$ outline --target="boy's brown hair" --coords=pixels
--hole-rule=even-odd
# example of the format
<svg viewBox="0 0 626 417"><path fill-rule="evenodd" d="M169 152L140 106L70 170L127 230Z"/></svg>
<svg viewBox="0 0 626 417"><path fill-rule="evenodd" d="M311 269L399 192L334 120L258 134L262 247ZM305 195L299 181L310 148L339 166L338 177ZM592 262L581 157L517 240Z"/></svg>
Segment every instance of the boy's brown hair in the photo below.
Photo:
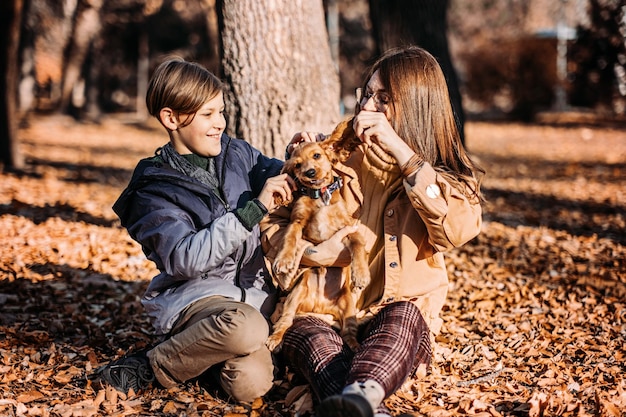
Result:
<svg viewBox="0 0 626 417"><path fill-rule="evenodd" d="M196 112L208 101L223 91L223 84L215 75L197 63L188 62L181 58L172 58L160 64L155 70L149 83L146 98L146 102L149 113L160 121L160 110L167 107L182 115L187 115L184 125L191 123Z"/></svg>

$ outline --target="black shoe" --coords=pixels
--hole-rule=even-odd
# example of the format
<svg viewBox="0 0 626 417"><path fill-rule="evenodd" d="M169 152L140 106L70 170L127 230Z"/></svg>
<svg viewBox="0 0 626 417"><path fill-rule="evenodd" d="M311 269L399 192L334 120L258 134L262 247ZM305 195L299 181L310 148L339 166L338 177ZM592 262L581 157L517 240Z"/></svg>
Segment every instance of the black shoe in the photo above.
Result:
<svg viewBox="0 0 626 417"><path fill-rule="evenodd" d="M339 395L331 396L323 400L317 408L316 411L316 417L373 417L373 411L371 406L365 397L355 394L347 394L343 395Z"/></svg>
<svg viewBox="0 0 626 417"><path fill-rule="evenodd" d="M224 390L221 384L221 372L225 363L223 362L217 364L212 366L203 373L196 379L200 387L209 393L214 397L227 400L229 396Z"/></svg>
<svg viewBox="0 0 626 417"><path fill-rule="evenodd" d="M117 360L113 361L97 370L95 377L110 385L120 392L127 394L131 388L137 393L150 387L155 379L154 373L145 352L143 352L123 357Z"/></svg>

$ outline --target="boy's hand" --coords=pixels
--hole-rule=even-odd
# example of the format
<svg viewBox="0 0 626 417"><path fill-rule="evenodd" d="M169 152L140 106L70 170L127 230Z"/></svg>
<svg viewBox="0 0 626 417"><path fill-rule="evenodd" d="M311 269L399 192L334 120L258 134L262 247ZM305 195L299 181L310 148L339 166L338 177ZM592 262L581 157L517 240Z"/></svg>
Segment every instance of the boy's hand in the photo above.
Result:
<svg viewBox="0 0 626 417"><path fill-rule="evenodd" d="M282 204L291 201L292 197L292 190L296 190L296 185L292 178L288 174L284 173L268 179L265 184L261 192L257 198L270 212Z"/></svg>

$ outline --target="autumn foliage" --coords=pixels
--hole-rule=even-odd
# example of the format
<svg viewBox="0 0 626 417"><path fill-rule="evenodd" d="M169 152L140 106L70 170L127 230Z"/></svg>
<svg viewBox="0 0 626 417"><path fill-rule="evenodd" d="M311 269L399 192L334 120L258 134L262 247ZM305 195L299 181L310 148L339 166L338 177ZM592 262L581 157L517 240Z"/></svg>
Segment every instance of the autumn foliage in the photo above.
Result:
<svg viewBox="0 0 626 417"><path fill-rule="evenodd" d="M626 411L626 249L626 136L623 127L493 124L472 122L467 125L467 143L472 154L488 172L483 184L486 199L483 232L477 239L447 255L451 280L448 301L443 312L444 326L437 340L434 362L428 373L420 372L386 402L393 411L423 416L623 416ZM308 389L287 373L281 375L270 395L251 404L236 405L218 392L191 383L171 390L154 389L140 395L125 396L87 379L97 367L129 351L141 349L155 342L139 299L155 270L116 219L111 206L128 180L137 159L149 155L166 140L156 125L136 125L123 116L109 117L98 126L56 117L38 117L19 132L28 167L24 171L0 174L0 416L282 416L305 415L312 403Z"/></svg>

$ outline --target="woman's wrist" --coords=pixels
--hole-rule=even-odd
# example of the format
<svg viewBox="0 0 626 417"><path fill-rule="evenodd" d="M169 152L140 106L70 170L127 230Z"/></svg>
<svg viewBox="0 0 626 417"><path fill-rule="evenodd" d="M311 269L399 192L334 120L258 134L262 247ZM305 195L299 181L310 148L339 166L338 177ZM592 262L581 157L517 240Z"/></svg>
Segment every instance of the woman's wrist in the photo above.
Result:
<svg viewBox="0 0 626 417"><path fill-rule="evenodd" d="M319 252L314 248L316 247L312 244L308 246L303 250L302 255L300 262L302 265L310 267L311 266L322 266L316 263L314 259L311 259Z"/></svg>
<svg viewBox="0 0 626 417"><path fill-rule="evenodd" d="M301 265L311 267L343 267L348 266L351 262L351 257L350 252L346 247L338 253L335 251L329 252L323 249L319 251L317 246L312 245L305 248L300 261Z"/></svg>
<svg viewBox="0 0 626 417"><path fill-rule="evenodd" d="M404 177L406 177L418 171L423 166L424 160L418 155L415 152L405 163L400 166L401 172Z"/></svg>
<svg viewBox="0 0 626 417"><path fill-rule="evenodd" d="M305 248L304 253L306 256L310 256L318 252L317 251L315 248L315 246L311 245L313 246L307 246L309 247Z"/></svg>
<svg viewBox="0 0 626 417"><path fill-rule="evenodd" d="M392 155L397 162L400 167L402 167L409 160L412 155L417 154L403 139L396 135L396 140L390 142L389 147L388 153Z"/></svg>

